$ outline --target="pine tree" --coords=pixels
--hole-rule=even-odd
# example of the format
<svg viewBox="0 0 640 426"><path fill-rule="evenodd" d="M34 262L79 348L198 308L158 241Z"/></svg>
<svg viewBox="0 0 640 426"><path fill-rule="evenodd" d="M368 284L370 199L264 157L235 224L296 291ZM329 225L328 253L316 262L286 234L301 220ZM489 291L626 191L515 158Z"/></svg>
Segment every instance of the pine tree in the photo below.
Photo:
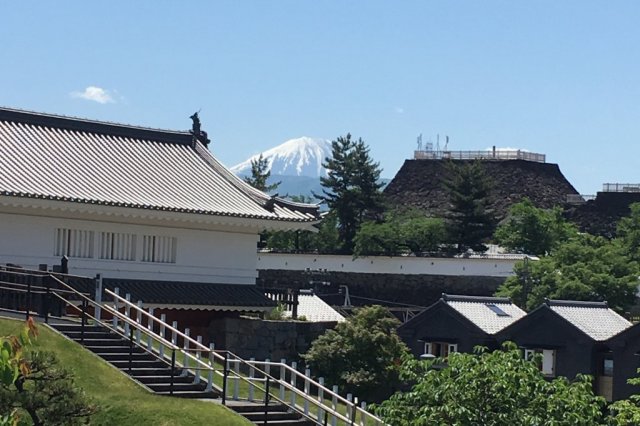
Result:
<svg viewBox="0 0 640 426"><path fill-rule="evenodd" d="M449 231L452 242L456 244L458 253L463 253L470 249L477 251L486 251L487 247L482 243L491 236L495 227L495 218L487 205L487 199L492 183L479 162L456 164L450 161L448 168L452 178L444 184L449 192L451 207L451 213L449 219Z"/></svg>
<svg viewBox="0 0 640 426"><path fill-rule="evenodd" d="M257 189L264 192L269 192L277 189L281 182L276 182L269 185L267 182L271 175L269 168L268 160L264 158L262 154L260 154L259 158L251 161L251 176L244 178L245 182Z"/></svg>
<svg viewBox="0 0 640 426"><path fill-rule="evenodd" d="M380 172L379 163L375 163L370 156L368 148L362 139L352 140L351 135L347 134L332 142L332 156L326 158L323 165L328 171L328 177L321 177L321 183L324 188L321 195L315 196L324 201L338 220L338 228L341 245L340 250L348 253L352 252L356 233L366 216L374 216L380 213L383 208L380 189L383 185L379 182Z"/></svg>

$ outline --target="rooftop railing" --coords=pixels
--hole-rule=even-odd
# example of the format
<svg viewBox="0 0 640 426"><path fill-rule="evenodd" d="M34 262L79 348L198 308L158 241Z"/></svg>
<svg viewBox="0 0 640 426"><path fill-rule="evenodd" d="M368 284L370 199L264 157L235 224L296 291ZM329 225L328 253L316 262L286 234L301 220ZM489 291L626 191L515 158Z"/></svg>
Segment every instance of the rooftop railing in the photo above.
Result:
<svg viewBox="0 0 640 426"><path fill-rule="evenodd" d="M546 155L522 150L489 150L467 151L443 151L421 150L416 150L414 153L414 159L423 160L437 160L441 159L464 160L494 160L498 161L511 160L522 160L542 163L546 163Z"/></svg>

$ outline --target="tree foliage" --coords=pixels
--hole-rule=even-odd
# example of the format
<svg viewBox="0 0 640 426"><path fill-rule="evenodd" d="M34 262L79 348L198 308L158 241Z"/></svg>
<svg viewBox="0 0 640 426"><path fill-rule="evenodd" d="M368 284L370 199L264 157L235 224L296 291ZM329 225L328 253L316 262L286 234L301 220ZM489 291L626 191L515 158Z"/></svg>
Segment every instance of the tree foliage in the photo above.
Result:
<svg viewBox="0 0 640 426"><path fill-rule="evenodd" d="M257 159L251 161L251 176L245 177L244 179L246 183L259 190L265 192L271 192L278 188L281 182L276 182L268 185L268 181L271 175L271 171L269 169L269 165L268 160L264 158L261 153Z"/></svg>
<svg viewBox="0 0 640 426"><path fill-rule="evenodd" d="M446 242L446 228L443 220L435 218L430 218L419 212L411 210L402 212L392 212L387 214L383 222L368 221L362 224L355 237L354 255L358 256L379 254L394 255L407 252L419 255L425 252L434 252L440 250L442 244Z"/></svg>
<svg viewBox="0 0 640 426"><path fill-rule="evenodd" d="M347 134L332 142L332 156L325 159L323 165L327 170L327 177L320 177L323 188L322 194L316 196L325 202L337 219L340 250L350 253L353 248L355 235L361 224L367 217L375 216L382 212L383 206L382 201L379 164L374 162L370 156L369 149L362 139L354 140Z"/></svg>
<svg viewBox="0 0 640 426"><path fill-rule="evenodd" d="M379 306L370 306L356 310L355 314L337 325L335 329L329 330L315 340L308 351L303 357L317 375L325 378L327 383L338 385L342 391L351 392L362 400L379 400L387 396L397 388L399 381L399 372L400 360L408 354L408 349L396 333L399 322L386 308Z"/></svg>
<svg viewBox="0 0 640 426"><path fill-rule="evenodd" d="M82 391L74 383L71 373L60 365L56 357L50 352L34 352L28 356L28 371L22 371L16 380L10 385L3 384L0 388L0 410L4 412L17 409L19 414L23 412L27 414L35 426L42 425L70 425L87 424L91 415L96 411L96 407L90 403Z"/></svg>
<svg viewBox="0 0 640 426"><path fill-rule="evenodd" d="M638 425L640 424L640 395L636 394L630 396L630 398L626 400L620 400L615 402L609 406L610 412L608 420L608 424L617 426ZM640 378L636 377L626 380L630 385L640 386Z"/></svg>
<svg viewBox="0 0 640 426"><path fill-rule="evenodd" d="M402 368L403 377L415 383L410 391L397 393L376 408L376 413L387 423L394 426L458 425L593 425L602 421L603 398L594 396L590 378L579 375L573 383L564 378L557 378L551 381L546 380L538 368L541 361L539 354L533 361L525 360L520 350L513 343L507 343L502 350L487 352L480 349L475 354L455 353L449 354L444 368L440 368L444 360L422 361L406 359Z"/></svg>
<svg viewBox="0 0 640 426"><path fill-rule="evenodd" d="M618 222L617 229L617 238L619 239L620 243L631 259L635 261L640 261L640 203L634 203L630 205L630 212L629 216L623 218Z"/></svg>
<svg viewBox="0 0 640 426"><path fill-rule="evenodd" d="M535 207L529 199L525 198L511 207L505 222L498 227L494 236L497 243L504 247L513 251L535 255L543 255L548 253L553 249L576 234L577 230L574 226L565 221L562 216L562 209L558 207L547 210Z"/></svg>
<svg viewBox="0 0 640 426"><path fill-rule="evenodd" d="M578 234L552 250L551 254L536 261L526 260L515 265L515 275L508 278L498 291L498 295L511 297L515 303L527 309L531 309L542 303L545 298L590 301L607 301L612 309L622 313L633 303L639 282L638 277L640 270L637 262L629 257L629 253L620 239L612 241L587 234Z"/></svg>
<svg viewBox="0 0 640 426"><path fill-rule="evenodd" d="M445 187L448 191L451 205L451 211L449 219L449 231L452 242L456 244L459 253L464 253L469 249L482 252L488 248L483 244L493 233L495 225L495 219L492 213L488 208L488 195L493 183L486 174L479 161L459 163L451 162L447 164L451 179L445 182Z"/></svg>

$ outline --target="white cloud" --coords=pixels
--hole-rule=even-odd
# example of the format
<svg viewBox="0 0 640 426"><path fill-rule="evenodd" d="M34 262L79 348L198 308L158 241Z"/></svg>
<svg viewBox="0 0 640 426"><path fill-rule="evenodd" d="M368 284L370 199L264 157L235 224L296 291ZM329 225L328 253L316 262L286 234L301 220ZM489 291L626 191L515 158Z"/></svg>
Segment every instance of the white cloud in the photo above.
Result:
<svg viewBox="0 0 640 426"><path fill-rule="evenodd" d="M97 102L101 104L111 103L115 103L114 99L108 91L99 87L93 86L87 86L84 91L80 92L73 92L69 95L74 98L79 98L83 99Z"/></svg>

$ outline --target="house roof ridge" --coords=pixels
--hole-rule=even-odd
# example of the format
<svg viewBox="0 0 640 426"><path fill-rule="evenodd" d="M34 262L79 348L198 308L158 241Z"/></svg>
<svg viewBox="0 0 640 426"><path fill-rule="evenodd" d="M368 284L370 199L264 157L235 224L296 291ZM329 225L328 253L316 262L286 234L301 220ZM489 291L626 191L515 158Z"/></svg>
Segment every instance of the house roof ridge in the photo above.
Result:
<svg viewBox="0 0 640 426"><path fill-rule="evenodd" d="M452 301L463 302L488 303L504 303L511 304L513 303L511 299L507 297L476 296L464 295L453 295L445 293L442 293L442 299L446 302Z"/></svg>
<svg viewBox="0 0 640 426"><path fill-rule="evenodd" d="M551 307L556 306L571 307L594 308L601 308L608 309L609 307L607 301L581 301L567 300L549 299L545 299L545 304Z"/></svg>
<svg viewBox="0 0 640 426"><path fill-rule="evenodd" d="M140 139L152 140L156 141L186 145L193 145L193 136L188 130L174 130L137 126L129 124L56 114L46 113L0 106L0 121L10 121L25 124L70 130Z"/></svg>

